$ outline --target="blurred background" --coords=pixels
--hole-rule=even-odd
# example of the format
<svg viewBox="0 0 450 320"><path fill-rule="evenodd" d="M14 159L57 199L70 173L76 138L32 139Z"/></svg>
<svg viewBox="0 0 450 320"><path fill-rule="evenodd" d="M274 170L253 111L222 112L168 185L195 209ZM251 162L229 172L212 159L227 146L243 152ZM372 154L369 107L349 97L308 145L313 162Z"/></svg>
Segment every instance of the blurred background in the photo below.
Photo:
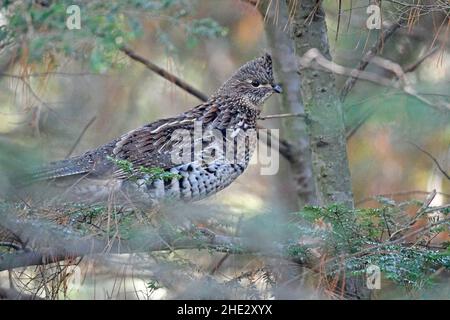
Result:
<svg viewBox="0 0 450 320"><path fill-rule="evenodd" d="M105 5L100 1L73 1L81 7L81 30L68 30L65 24L67 1L4 1L0 14L0 85L0 139L5 146L12 146L32 152L35 161L43 163L83 153L144 124L185 111L202 102L116 49L123 42L135 52L184 80L207 95L212 94L239 66L271 49L266 41L264 24L273 24L288 33L289 28L263 16L252 1L184 0L148 1L128 0ZM439 192L432 205L446 205L450 196L450 182L438 169L432 159L410 142L433 154L444 170L450 171L450 127L449 116L393 87L386 87L359 80L343 105L346 122L351 126L359 126L348 140L348 152L354 197L357 207L378 207L375 195L384 195L399 201L416 198L422 201L430 190L435 189ZM381 55L403 66L410 66L432 49L438 48L411 72L406 74L407 79L421 95L448 106L450 99L450 78L449 23L444 14L438 11L421 16L410 29L406 24L384 45ZM298 209L289 164L280 156L280 171L274 176L261 176L258 163L252 164L240 178L225 190L202 202L207 207L226 207L235 227L240 219L270 212L290 212ZM75 267L67 267L67 273L73 273L69 298L125 298L129 295L153 299L190 296L181 294L199 283L183 280L184 285L178 296L156 281L151 282L145 272L138 275L139 281L117 280L112 273L133 273L125 268L130 257L121 255L98 266L96 261L85 261L82 272ZM379 37L381 30L367 30L366 25L368 1L323 1L332 55L336 63L352 68ZM252 257L231 257L224 262L222 275L225 280L239 275L243 266L257 270L255 277L264 277L264 263ZM189 263L196 261L196 270L208 270L222 259L223 254L217 253L207 256L189 251ZM315 290L315 281L306 279L295 298L316 298L322 295ZM383 26L395 20L399 14L397 5L383 2ZM263 116L280 113L280 97L272 97L264 107ZM176 275L179 271L164 267L156 257L146 268ZM267 128L281 129L279 119L260 121ZM392 76L388 71L369 66L367 71ZM341 88L347 77L337 76L337 87ZM422 297L433 296L434 290L421 293ZM204 297L213 297L215 291L211 289ZM8 43L9 36L21 41ZM9 277L3 272L0 279ZM4 157L11 153L2 151Z"/></svg>

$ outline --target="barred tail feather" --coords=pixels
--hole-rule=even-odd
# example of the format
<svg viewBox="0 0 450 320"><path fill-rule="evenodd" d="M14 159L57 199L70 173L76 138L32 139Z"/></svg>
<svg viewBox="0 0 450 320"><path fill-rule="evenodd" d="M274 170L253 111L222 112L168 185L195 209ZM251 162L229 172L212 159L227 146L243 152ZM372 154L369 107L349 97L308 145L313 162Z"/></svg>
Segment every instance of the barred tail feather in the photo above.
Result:
<svg viewBox="0 0 450 320"><path fill-rule="evenodd" d="M90 172L86 168L76 164L72 159L65 160L54 162L49 164L44 167L38 169L31 172L31 174L26 177L24 182L27 184L36 182L40 181L49 180L71 176Z"/></svg>
<svg viewBox="0 0 450 320"><path fill-rule="evenodd" d="M46 167L39 171L33 172L31 176L30 177L32 181L36 181L49 180L57 178L60 178L79 174L86 173L87 171L81 168L74 167L70 166L64 166L62 167Z"/></svg>

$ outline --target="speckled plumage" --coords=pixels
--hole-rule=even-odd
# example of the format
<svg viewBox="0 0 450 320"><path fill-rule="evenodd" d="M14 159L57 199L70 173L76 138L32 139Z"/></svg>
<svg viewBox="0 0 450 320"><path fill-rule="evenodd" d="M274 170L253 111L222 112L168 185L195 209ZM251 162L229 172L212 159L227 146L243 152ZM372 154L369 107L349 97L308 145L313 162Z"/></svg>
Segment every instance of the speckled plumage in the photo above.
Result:
<svg viewBox="0 0 450 320"><path fill-rule="evenodd" d="M280 86L274 84L271 57L267 54L245 64L204 103L175 117L159 120L131 131L112 141L80 156L54 162L34 173L33 179L62 181L68 178L89 181L89 183L72 186L72 192L82 199L97 193L99 198L106 197L111 190L120 190L124 192L139 192L149 199L172 198L184 200L198 200L215 193L227 186L244 171L256 146L256 121L261 111L262 104L275 92L281 92ZM173 137L181 131L195 138L195 132L199 129L203 132L200 151L196 153L193 146L186 149L193 150L186 161L174 163L172 151L183 143ZM143 173L138 170L141 166L147 168L161 168L177 176L167 180L160 179L149 181ZM131 181L129 172L124 172L110 158L126 160L133 164L133 172L138 179ZM226 156L232 146L235 150L232 157Z"/></svg>

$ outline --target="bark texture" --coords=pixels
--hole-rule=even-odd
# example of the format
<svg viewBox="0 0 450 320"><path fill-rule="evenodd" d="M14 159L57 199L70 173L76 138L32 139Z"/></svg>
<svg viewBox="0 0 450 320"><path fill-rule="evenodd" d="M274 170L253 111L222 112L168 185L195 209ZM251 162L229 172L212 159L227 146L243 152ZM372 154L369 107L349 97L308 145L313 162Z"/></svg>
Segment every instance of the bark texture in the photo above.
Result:
<svg viewBox="0 0 450 320"><path fill-rule="evenodd" d="M288 15L287 6L282 0L278 4L278 9L273 6L269 8L270 2L266 1L259 6L260 13L266 17L265 31L268 43L272 50L271 54L274 62L274 70L277 81L281 83L283 90L283 94L281 98L280 109L280 113L288 113L305 114L305 110L303 104L300 90L301 84L294 53L294 45L289 36L288 21ZM290 155L289 160L294 178L299 207L306 205L310 205L317 204L317 199L314 179L312 169L310 144L306 121L304 117L289 117L282 120L282 130L283 138L290 144Z"/></svg>
<svg viewBox="0 0 450 320"><path fill-rule="evenodd" d="M310 134L313 170L319 204L326 205L333 203L342 203L352 208L353 202L350 174L347 156L345 130L342 108L338 93L336 88L334 75L329 72L311 69L304 69L299 71L301 82L301 91L306 111L308 115L308 128ZM312 48L316 48L327 58L331 60L325 17L325 13L321 5L321 1L311 0L303 0L298 3L290 25L290 36L294 44L295 52L298 58Z"/></svg>
<svg viewBox="0 0 450 320"><path fill-rule="evenodd" d="M314 203L325 206L335 203L342 203L350 208L354 207L351 185L351 180L347 154L345 128L341 102L336 88L334 76L328 72L311 69L299 70L295 60L312 48L316 48L326 57L331 60L325 17L320 1L312 0L299 1L294 11L288 6L294 2L288 0L276 2L275 6L272 1L261 1L259 9L266 19L266 33L275 63L275 68L278 78L283 81L285 92L282 107L284 112L300 113L306 112L307 117L286 119L283 124L286 137L295 149L295 156L290 158L298 188L299 202ZM362 277L351 277L343 275L345 279L340 283L345 289L345 297L363 299L369 296ZM278 25L274 26L272 21L276 21ZM302 189L308 192L302 193Z"/></svg>

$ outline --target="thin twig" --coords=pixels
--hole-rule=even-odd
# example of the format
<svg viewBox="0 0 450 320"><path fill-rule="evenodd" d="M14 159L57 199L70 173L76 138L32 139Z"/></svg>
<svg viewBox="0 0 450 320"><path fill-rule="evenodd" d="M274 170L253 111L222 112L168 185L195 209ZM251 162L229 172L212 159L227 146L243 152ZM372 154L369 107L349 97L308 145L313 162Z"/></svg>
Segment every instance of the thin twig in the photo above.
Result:
<svg viewBox="0 0 450 320"><path fill-rule="evenodd" d="M296 117L300 117L305 118L306 116L306 114L302 113L285 113L283 114L278 114L263 116L259 117L258 120L264 120L278 118Z"/></svg>
<svg viewBox="0 0 450 320"><path fill-rule="evenodd" d="M427 195L426 199L421 207L416 213L415 217L404 227L399 229L392 234L389 238L390 241L396 239L397 237L396 236L401 234L402 232L411 228L426 211L435 197L437 193L436 190L432 190L429 195Z"/></svg>
<svg viewBox="0 0 450 320"><path fill-rule="evenodd" d="M2 299L15 300L45 300L35 295L29 295L12 288L11 289L1 288L0 289L0 300Z"/></svg>
<svg viewBox="0 0 450 320"><path fill-rule="evenodd" d="M212 269L210 273L212 275L216 273L221 267L226 260L230 257L230 253L228 251L215 265ZM234 236L238 236L240 230L243 216L241 215L237 223L237 227L234 233Z"/></svg>
<svg viewBox="0 0 450 320"><path fill-rule="evenodd" d="M354 70L357 72L352 72L352 75L346 81L340 92L340 100L343 102L356 83L358 79L358 75L359 71L363 71L367 66L372 57L373 57L381 51L385 42L395 33L400 26L401 22L404 18L403 15L385 31L381 35L376 42L365 54L358 64L358 66Z"/></svg>
<svg viewBox="0 0 450 320"><path fill-rule="evenodd" d="M29 91L34 98L38 101L40 105L42 105L48 109L49 111L54 113L60 120L64 120L54 109L50 107L48 103L42 100L40 96L35 92L31 85L26 79L27 75L17 75L5 73L0 73L0 76L2 76L14 78L19 79L25 86Z"/></svg>
<svg viewBox="0 0 450 320"><path fill-rule="evenodd" d="M433 155L416 144L414 143L409 141L408 143L409 143L415 147L426 155L434 162L438 169L446 178L450 180L450 175L443 169L438 161Z"/></svg>
<svg viewBox="0 0 450 320"><path fill-rule="evenodd" d="M394 245L400 243L409 238L442 224L449 223L450 221L450 217L449 217L427 225L407 233L401 237L391 241L386 241L382 243L375 245L369 247L358 252L351 254L347 254L335 257L332 258L326 261L327 266L328 265L342 259L346 259L356 257L363 256L375 250L388 246ZM434 211L438 211L439 207L434 207L428 209ZM447 209L450 206L446 206Z"/></svg>
<svg viewBox="0 0 450 320"><path fill-rule="evenodd" d="M394 196L407 196L415 194L419 194L428 195L430 192L422 190L412 190L410 191L404 191L391 193L387 194L383 194L375 195L358 200L355 204L360 205L366 202L371 201L375 201L377 198L382 197L388 197L390 198ZM450 194L441 192L437 192L438 195L441 195L450 198Z"/></svg>
<svg viewBox="0 0 450 320"><path fill-rule="evenodd" d="M125 54L132 59L141 63L151 70L167 80L173 83L182 89L204 102L208 100L208 96L203 93L189 84L178 77L172 74L145 58L139 55L129 48L127 47L122 47L120 50Z"/></svg>
<svg viewBox="0 0 450 320"><path fill-rule="evenodd" d="M375 113L375 109L370 109L368 112L359 119L356 125L355 125L349 130L348 131L346 137L348 141L364 123ZM404 72L405 74L411 72L412 72L422 63L429 57L433 55L438 49L438 47L436 47L424 55L417 61L409 66L405 67Z"/></svg>
<svg viewBox="0 0 450 320"><path fill-rule="evenodd" d="M384 59L380 57L373 57L372 60L373 61L380 66L394 73L402 81L393 81L393 79L380 76L374 73L347 68L325 58L315 47L306 52L303 56L299 58L299 63L301 68L311 68L314 66L313 62L317 63L319 67L336 74L344 75L348 75L380 85L387 87L392 87L401 90L408 95L415 98L425 104L440 112L446 112L450 111L450 105L447 104L441 101L438 103L434 103L418 94L414 88L410 85L404 75L404 72L398 64L387 59Z"/></svg>
<svg viewBox="0 0 450 320"><path fill-rule="evenodd" d="M404 70L405 73L409 73L414 71L428 58L438 51L439 47L436 47L434 48L425 54L414 63L405 67Z"/></svg>
<svg viewBox="0 0 450 320"><path fill-rule="evenodd" d="M77 146L88 129L94 122L96 120L96 116L93 116L85 126L74 143L69 151L66 156L66 158L69 158L72 154Z"/></svg>

